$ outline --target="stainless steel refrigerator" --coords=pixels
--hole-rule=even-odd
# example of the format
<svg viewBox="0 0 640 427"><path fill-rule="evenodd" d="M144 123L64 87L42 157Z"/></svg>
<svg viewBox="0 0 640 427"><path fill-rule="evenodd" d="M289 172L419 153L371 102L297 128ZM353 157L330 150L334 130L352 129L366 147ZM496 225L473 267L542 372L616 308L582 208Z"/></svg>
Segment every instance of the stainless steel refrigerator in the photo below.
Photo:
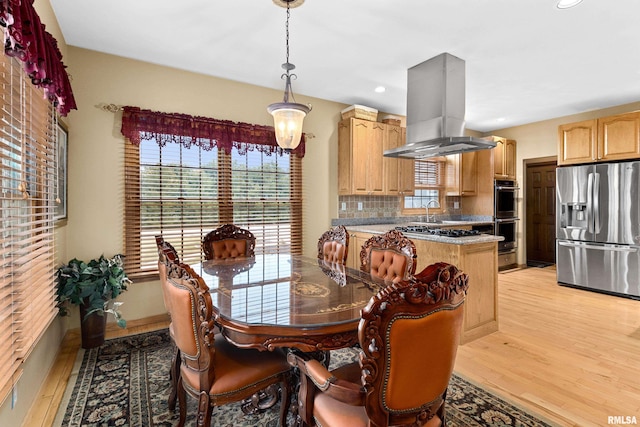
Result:
<svg viewBox="0 0 640 427"><path fill-rule="evenodd" d="M603 292L640 298L640 161L558 167L556 179L556 265L558 282Z"/></svg>

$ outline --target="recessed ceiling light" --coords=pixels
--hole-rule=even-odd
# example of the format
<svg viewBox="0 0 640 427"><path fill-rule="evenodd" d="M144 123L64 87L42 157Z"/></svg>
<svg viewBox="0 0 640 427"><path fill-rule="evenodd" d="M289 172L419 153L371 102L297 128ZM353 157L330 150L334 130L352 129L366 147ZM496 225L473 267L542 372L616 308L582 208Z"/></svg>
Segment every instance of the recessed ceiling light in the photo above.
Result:
<svg viewBox="0 0 640 427"><path fill-rule="evenodd" d="M503 122L507 119L503 117L499 117L501 118L497 118L496 121L499 122Z"/></svg>
<svg viewBox="0 0 640 427"><path fill-rule="evenodd" d="M374 91L377 93L382 93L386 91L386 88L383 86L379 86L374 89Z"/></svg>
<svg viewBox="0 0 640 427"><path fill-rule="evenodd" d="M582 0L559 0L557 4L557 8L562 9L567 9L573 7L582 2Z"/></svg>

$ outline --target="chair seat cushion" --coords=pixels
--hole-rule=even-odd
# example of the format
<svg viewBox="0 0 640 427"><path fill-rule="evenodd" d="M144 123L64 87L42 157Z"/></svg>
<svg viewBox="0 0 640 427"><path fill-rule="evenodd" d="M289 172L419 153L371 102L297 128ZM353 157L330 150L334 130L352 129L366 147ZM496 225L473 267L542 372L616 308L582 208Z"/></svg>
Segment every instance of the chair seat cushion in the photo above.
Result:
<svg viewBox="0 0 640 427"><path fill-rule="evenodd" d="M215 378L210 393L211 397L241 393L251 386L288 371L291 369L283 352L278 350L271 352L263 352L253 349L241 349L228 342L221 334L217 334L215 340ZM193 389L198 389L199 374L181 364L181 374L186 386Z"/></svg>

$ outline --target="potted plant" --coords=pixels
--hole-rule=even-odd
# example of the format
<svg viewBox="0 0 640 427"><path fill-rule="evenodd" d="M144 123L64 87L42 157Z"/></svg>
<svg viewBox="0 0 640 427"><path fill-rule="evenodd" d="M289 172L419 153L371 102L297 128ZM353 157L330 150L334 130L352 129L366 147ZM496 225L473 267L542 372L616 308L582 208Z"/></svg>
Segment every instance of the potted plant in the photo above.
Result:
<svg viewBox="0 0 640 427"><path fill-rule="evenodd" d="M57 293L56 300L60 316L68 315L68 304L76 305L80 307L82 342L82 348L89 348L97 347L103 344L106 325L106 312L114 315L118 326L126 328L126 321L121 315L118 309L122 303L112 301L126 289L131 282L126 275L123 266L123 255L116 255L111 258L107 258L102 255L97 259L93 259L86 263L75 258L58 268L56 273Z"/></svg>

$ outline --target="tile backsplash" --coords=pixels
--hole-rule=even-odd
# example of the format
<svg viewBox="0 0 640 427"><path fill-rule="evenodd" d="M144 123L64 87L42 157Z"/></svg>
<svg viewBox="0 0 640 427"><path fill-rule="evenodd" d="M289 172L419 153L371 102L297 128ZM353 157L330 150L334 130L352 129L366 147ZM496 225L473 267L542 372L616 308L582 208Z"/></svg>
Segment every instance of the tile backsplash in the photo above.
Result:
<svg viewBox="0 0 640 427"><path fill-rule="evenodd" d="M395 196L339 196L338 211L338 218L373 218L392 217L399 216L401 211L401 205L400 198Z"/></svg>
<svg viewBox="0 0 640 427"><path fill-rule="evenodd" d="M338 211L338 218L342 219L365 218L389 218L402 216L402 198L394 196L339 196ZM446 197L445 209L445 213L453 215L462 213L461 197Z"/></svg>

